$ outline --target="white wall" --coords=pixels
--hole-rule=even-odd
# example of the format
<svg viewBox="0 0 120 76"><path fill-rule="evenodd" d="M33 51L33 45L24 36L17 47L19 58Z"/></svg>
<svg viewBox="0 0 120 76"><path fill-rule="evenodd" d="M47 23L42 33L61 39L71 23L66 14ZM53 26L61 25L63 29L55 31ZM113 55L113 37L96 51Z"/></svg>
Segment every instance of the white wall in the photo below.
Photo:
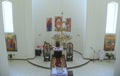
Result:
<svg viewBox="0 0 120 76"><path fill-rule="evenodd" d="M116 41L116 48L115 46L116 52L115 51L116 55L116 61L115 65L114 76L120 76L120 13L119 15L120 11L120 1L118 1L119 5L118 10L119 8L118 15L118 21L117 25L118 23L117 30L117 34L116 38L117 36Z"/></svg>
<svg viewBox="0 0 120 76"><path fill-rule="evenodd" d="M17 52L8 52L9 54L13 53L11 54L15 54L15 56L13 56L13 59L25 59L29 57L30 58L34 57L35 56L34 49L34 26L32 24L32 4L31 2L33 1L29 0L8 0L12 2L13 6L13 19L14 31L17 37L17 50L18 48Z"/></svg>
<svg viewBox="0 0 120 76"><path fill-rule="evenodd" d="M92 48L96 51L95 55L95 58L98 58L98 50L103 50L104 46L104 39L106 24L107 7L107 3L111 2L112 1L118 1L116 0L88 0L87 3L87 11L86 26L86 43L85 47L86 45L84 52L84 56L88 58L93 58L94 51L93 53L93 50L89 47L94 47ZM113 53L115 52L114 50Z"/></svg>
<svg viewBox="0 0 120 76"><path fill-rule="evenodd" d="M35 27L35 45L43 45L43 42L46 41L50 43L52 42L53 44L54 40L52 40L52 36L53 36L55 32L54 29L54 20L55 16L61 16L61 13L63 9L64 14L64 18L69 17L72 19L71 32L72 37L73 37L71 41L72 41L74 45L74 49L82 52L83 50L84 33L85 20L86 12L86 0L75 0L77 1L69 0L32 0L33 12L33 23ZM52 30L54 31L48 32L46 30L46 18L48 17L52 17L53 23L53 28Z"/></svg>
<svg viewBox="0 0 120 76"><path fill-rule="evenodd" d="M31 58L35 56L35 47L34 49L35 45L35 39L34 30L34 26L32 22L32 0L26 0L26 5L25 3L26 7L25 14L26 16L25 17L26 21L25 19L26 23L25 22L26 27L26 31L25 29L26 35L25 34L26 39L26 43L27 47L26 45L27 49L27 58Z"/></svg>
<svg viewBox="0 0 120 76"><path fill-rule="evenodd" d="M5 38L4 40L5 36L4 38L3 26L2 15L1 16L2 12L1 0L0 3L0 76L9 76L9 68L8 64L7 53L5 43Z"/></svg>
<svg viewBox="0 0 120 76"><path fill-rule="evenodd" d="M88 58L92 58L93 56L93 52L90 48L90 47L94 47L92 48L97 51L100 50L104 49L103 48L104 38L105 27L106 17L106 2L105 4L104 0L88 0L87 3L87 16L86 20L87 18L86 23L86 46L84 52L84 56Z"/></svg>
<svg viewBox="0 0 120 76"><path fill-rule="evenodd" d="M119 29L117 36L117 40L116 43L117 41L116 52L116 60L115 69L114 76L120 76L120 45L119 47L120 43L120 21L119 24L118 30ZM120 19L120 14L119 16L119 21ZM119 7L119 9L120 9L120 8ZM120 11L119 10L119 12L120 12Z"/></svg>

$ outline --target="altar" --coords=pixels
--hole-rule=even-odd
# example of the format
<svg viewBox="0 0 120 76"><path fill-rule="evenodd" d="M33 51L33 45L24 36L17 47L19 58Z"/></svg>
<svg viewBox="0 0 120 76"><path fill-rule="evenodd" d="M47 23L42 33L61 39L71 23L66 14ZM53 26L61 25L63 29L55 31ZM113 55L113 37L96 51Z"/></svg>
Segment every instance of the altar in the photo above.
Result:
<svg viewBox="0 0 120 76"><path fill-rule="evenodd" d="M68 49L67 48L65 44L67 43L67 41L72 39L70 32L71 32L71 18L67 18L66 21L61 20L63 19L63 12L61 12L61 14L62 16L55 17L55 23L59 22L60 23L60 27L59 28L59 24L55 24L55 28L56 34L51 38L56 42L56 46L54 47L53 48L54 55L52 57L50 66L51 68L51 76L68 76L67 66L65 56L66 55L68 54L62 54L62 53L64 49L63 48L64 46L64 48ZM61 46L63 46L62 48ZM63 44L64 42L64 45Z"/></svg>
<svg viewBox="0 0 120 76"><path fill-rule="evenodd" d="M68 76L67 72L68 74L67 70L67 66L66 62L65 57L63 54L61 57L57 57L57 58L53 56L51 60L50 69L51 67L51 76Z"/></svg>
<svg viewBox="0 0 120 76"><path fill-rule="evenodd" d="M66 68L64 68L58 67L60 68L56 67L58 68L52 68L51 72L51 76L68 76L68 73Z"/></svg>
<svg viewBox="0 0 120 76"><path fill-rule="evenodd" d="M54 47L53 49L54 53L54 57L58 58L62 56L63 47Z"/></svg>

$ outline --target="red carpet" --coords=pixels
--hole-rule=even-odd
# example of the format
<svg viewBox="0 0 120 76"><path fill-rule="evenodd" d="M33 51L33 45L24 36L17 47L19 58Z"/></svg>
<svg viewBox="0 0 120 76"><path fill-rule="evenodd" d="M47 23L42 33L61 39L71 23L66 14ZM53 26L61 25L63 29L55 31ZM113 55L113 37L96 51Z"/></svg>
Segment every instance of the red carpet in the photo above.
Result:
<svg viewBox="0 0 120 76"><path fill-rule="evenodd" d="M61 58L56 58L56 63L54 64L58 67L61 67L61 63L62 63L60 59Z"/></svg>
<svg viewBox="0 0 120 76"><path fill-rule="evenodd" d="M65 56L61 56L63 57L57 58L53 57L51 60L51 68L54 67L67 67L66 63Z"/></svg>

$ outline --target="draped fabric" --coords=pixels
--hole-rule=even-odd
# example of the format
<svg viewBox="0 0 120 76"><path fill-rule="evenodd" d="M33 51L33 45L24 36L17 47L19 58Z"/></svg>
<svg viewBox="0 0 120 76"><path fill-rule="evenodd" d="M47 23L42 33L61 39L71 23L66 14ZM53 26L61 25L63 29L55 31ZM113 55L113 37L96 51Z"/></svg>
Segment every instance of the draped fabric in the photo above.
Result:
<svg viewBox="0 0 120 76"><path fill-rule="evenodd" d="M51 68L58 67L67 67L65 57L63 54L60 58L58 58L52 57L51 62Z"/></svg>

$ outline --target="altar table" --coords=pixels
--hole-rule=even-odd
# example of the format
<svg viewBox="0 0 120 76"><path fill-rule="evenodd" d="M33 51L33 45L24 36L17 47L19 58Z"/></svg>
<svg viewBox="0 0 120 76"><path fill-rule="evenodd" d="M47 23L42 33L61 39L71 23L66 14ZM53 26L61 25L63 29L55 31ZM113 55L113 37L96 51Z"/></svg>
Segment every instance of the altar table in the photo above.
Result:
<svg viewBox="0 0 120 76"><path fill-rule="evenodd" d="M51 76L68 76L68 73L66 68L60 68L56 67L58 68L52 68L51 72Z"/></svg>

